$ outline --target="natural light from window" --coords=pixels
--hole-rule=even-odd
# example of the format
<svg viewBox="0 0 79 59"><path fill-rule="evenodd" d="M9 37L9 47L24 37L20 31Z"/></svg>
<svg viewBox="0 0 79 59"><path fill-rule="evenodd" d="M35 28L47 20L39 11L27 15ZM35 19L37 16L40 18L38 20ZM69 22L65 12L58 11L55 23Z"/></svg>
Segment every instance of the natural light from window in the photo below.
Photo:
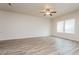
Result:
<svg viewBox="0 0 79 59"><path fill-rule="evenodd" d="M74 33L75 31L75 20L73 19L69 19L71 20L65 20L65 33Z"/></svg>
<svg viewBox="0 0 79 59"><path fill-rule="evenodd" d="M58 21L57 23L57 32L70 33L75 33L75 19L69 19L67 20Z"/></svg>
<svg viewBox="0 0 79 59"><path fill-rule="evenodd" d="M64 29L63 31L64 27L64 21L59 21L57 24L57 32L64 32Z"/></svg>

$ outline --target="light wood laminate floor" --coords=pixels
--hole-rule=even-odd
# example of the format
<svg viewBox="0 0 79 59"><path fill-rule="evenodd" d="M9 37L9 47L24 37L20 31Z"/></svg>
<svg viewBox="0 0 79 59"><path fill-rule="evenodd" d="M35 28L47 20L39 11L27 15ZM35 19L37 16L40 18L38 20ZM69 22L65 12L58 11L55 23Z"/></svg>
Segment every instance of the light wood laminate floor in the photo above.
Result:
<svg viewBox="0 0 79 59"><path fill-rule="evenodd" d="M0 55L73 55L71 54L75 55L79 54L79 42L69 40L63 39L52 37L38 37L36 38L32 38L24 39L20 39L10 40L0 41Z"/></svg>

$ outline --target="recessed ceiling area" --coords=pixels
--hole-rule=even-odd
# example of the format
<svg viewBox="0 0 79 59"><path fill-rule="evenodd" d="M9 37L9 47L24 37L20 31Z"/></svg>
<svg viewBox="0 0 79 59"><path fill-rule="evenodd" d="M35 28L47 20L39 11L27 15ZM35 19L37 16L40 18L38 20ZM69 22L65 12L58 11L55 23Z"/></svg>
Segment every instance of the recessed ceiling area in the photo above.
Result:
<svg viewBox="0 0 79 59"><path fill-rule="evenodd" d="M0 10L9 11L14 12L21 13L34 16L45 18L52 18L57 17L64 14L72 11L77 10L79 9L79 3L12 3L12 6L9 6L8 3L0 3ZM56 13L54 14L51 15L53 16L42 16L44 15L40 13L40 11L42 8L46 8L44 7L49 7L53 9L53 7L56 11Z"/></svg>

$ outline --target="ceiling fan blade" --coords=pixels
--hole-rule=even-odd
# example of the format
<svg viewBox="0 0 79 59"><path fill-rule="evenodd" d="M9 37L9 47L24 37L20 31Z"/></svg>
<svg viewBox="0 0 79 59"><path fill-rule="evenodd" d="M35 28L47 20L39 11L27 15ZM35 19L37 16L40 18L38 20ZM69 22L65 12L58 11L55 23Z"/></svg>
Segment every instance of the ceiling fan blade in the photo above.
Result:
<svg viewBox="0 0 79 59"><path fill-rule="evenodd" d="M13 4L9 3L7 4L10 6Z"/></svg>
<svg viewBox="0 0 79 59"><path fill-rule="evenodd" d="M52 16L52 14L49 15Z"/></svg>
<svg viewBox="0 0 79 59"><path fill-rule="evenodd" d="M14 6L13 3L8 3L9 6L13 7Z"/></svg>
<svg viewBox="0 0 79 59"><path fill-rule="evenodd" d="M56 11L52 11L51 13L56 13Z"/></svg>

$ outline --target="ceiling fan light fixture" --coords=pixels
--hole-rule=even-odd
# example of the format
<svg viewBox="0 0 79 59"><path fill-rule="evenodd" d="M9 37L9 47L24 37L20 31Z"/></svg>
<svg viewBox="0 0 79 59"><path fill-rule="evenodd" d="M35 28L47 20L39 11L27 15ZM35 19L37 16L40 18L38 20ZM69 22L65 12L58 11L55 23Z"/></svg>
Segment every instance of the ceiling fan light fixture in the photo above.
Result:
<svg viewBox="0 0 79 59"><path fill-rule="evenodd" d="M52 16L53 13L55 13L57 12L53 10L50 8L45 9L47 8L43 9L39 12L42 13L43 13L45 17L47 15Z"/></svg>
<svg viewBox="0 0 79 59"><path fill-rule="evenodd" d="M44 14L49 15L50 15L50 12L47 12Z"/></svg>

